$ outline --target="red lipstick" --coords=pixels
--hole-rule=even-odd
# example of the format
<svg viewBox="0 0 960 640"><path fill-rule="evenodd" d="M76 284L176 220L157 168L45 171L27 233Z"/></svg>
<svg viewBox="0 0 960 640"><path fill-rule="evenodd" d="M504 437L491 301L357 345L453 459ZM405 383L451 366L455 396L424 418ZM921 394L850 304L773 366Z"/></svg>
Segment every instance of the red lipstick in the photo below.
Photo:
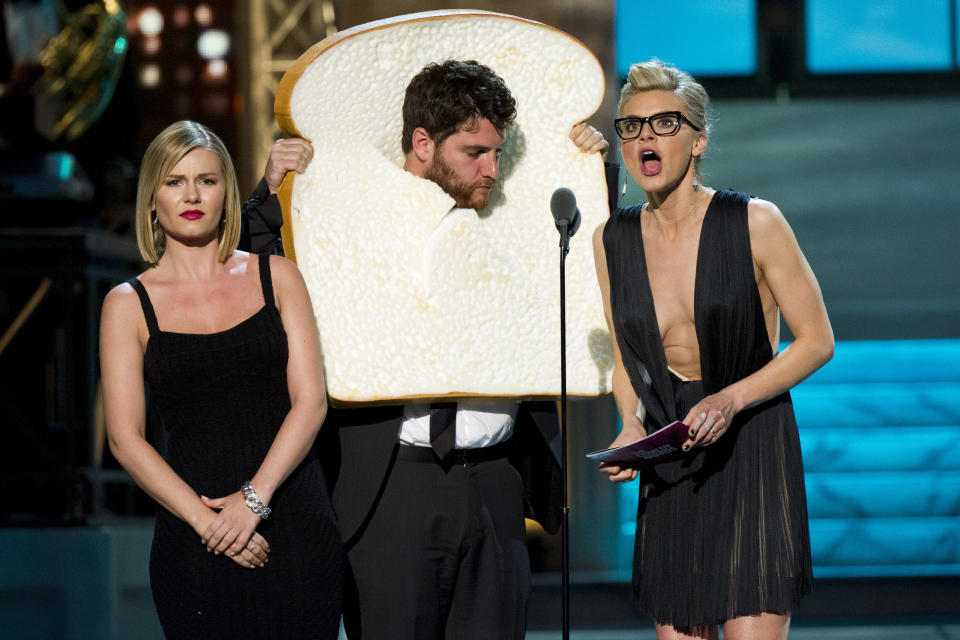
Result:
<svg viewBox="0 0 960 640"><path fill-rule="evenodd" d="M201 218L205 215L203 211L197 210L188 210L181 213L179 216L188 220L197 220Z"/></svg>

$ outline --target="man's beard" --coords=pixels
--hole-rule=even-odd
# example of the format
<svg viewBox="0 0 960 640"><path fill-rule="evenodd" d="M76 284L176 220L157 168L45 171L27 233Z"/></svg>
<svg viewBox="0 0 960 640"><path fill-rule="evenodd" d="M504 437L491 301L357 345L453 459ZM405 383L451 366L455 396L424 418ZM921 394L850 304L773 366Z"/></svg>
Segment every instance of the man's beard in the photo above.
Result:
<svg viewBox="0 0 960 640"><path fill-rule="evenodd" d="M477 210L482 210L488 205L491 191L488 189L478 190L478 187L492 187L496 181L488 178L472 183L468 183L461 180L437 152L433 156L431 163L427 168L424 177L436 183L449 195L453 197L458 208L469 208Z"/></svg>

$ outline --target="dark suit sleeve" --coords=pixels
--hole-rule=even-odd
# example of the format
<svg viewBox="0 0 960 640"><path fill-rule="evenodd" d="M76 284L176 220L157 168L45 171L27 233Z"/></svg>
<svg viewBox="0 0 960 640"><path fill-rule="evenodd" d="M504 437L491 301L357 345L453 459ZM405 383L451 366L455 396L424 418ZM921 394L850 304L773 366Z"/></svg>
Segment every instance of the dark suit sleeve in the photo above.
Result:
<svg viewBox="0 0 960 640"><path fill-rule="evenodd" d="M280 236L280 232L283 222L282 211L276 194L270 194L265 179L261 179L250 196L241 206L242 216L241 235L239 249L256 253L274 253L282 255L283 251Z"/></svg>
<svg viewBox="0 0 960 640"><path fill-rule="evenodd" d="M562 476L560 464L560 436L558 415L556 403L552 401L522 402L518 409L517 420L512 438L513 444L509 462L517 469L523 483L523 500L525 516L538 522L550 534L556 533L561 526L562 508Z"/></svg>
<svg viewBox="0 0 960 640"><path fill-rule="evenodd" d="M326 477L345 543L350 546L363 528L385 484L399 445L398 436L403 414L403 405L344 408L330 408L316 441L315 447Z"/></svg>
<svg viewBox="0 0 960 640"><path fill-rule="evenodd" d="M610 213L616 211L618 205L619 193L619 181L620 165L605 162L605 175L608 192L608 202Z"/></svg>

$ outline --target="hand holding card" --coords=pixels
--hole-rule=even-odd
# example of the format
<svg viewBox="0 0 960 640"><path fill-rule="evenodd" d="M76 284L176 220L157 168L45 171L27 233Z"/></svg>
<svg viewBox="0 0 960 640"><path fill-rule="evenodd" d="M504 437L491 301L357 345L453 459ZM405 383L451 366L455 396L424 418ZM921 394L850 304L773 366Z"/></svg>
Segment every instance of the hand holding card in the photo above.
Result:
<svg viewBox="0 0 960 640"><path fill-rule="evenodd" d="M681 421L674 421L668 425L641 439L623 446L600 450L585 454L590 459L607 463L620 462L629 462L652 463L680 451L682 445L687 439L689 435L689 427Z"/></svg>

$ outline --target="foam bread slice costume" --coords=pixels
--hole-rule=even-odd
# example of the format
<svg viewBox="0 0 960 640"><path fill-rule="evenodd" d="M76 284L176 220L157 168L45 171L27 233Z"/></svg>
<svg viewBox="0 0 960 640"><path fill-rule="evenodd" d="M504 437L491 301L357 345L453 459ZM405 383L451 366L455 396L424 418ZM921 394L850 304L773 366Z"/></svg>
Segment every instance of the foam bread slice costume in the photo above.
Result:
<svg viewBox="0 0 960 640"><path fill-rule="evenodd" d="M285 255L296 260L307 281L323 345L327 384L332 406L318 441L347 548L362 535L394 466L404 402L463 397L552 398L560 394L558 240L549 206L552 191L564 185L576 192L584 231L573 238L567 263L568 390L571 394L596 395L610 391L612 352L594 272L590 231L609 215L602 158L580 152L568 137L571 126L591 116L601 102L604 76L594 56L580 42L546 25L510 16L470 10L407 15L359 26L327 38L304 53L283 77L277 92L275 111L284 131L310 139L316 153L304 175L289 174L280 190ZM402 104L407 83L427 64L449 59L478 60L501 76L518 102L518 118L507 131L499 181L486 211L451 210L455 202L435 184L402 170ZM553 533L559 528L560 482L559 429L555 401L521 401L510 442L510 461L522 476L524 512ZM256 224L279 218L274 199L249 201L262 209Z"/></svg>
<svg viewBox="0 0 960 640"><path fill-rule="evenodd" d="M304 175L291 174L279 193L284 212L284 252L297 262L307 281L323 343L328 393L335 403L450 397L556 397L560 392L558 237L548 203L555 188L568 186L576 195L584 231L573 238L566 264L568 394L592 396L610 392L613 354L595 276L590 231L609 215L603 165L600 155L581 153L567 136L572 126L593 114L603 100L603 71L592 53L571 36L540 23L501 14L450 11L408 15L358 26L325 39L304 53L285 74L276 92L275 113L283 130L311 140L316 153ZM451 211L455 201L437 185L403 170L401 109L406 85L426 64L451 59L475 59L501 76L518 102L517 122L508 128L501 163L501 177L484 212Z"/></svg>

